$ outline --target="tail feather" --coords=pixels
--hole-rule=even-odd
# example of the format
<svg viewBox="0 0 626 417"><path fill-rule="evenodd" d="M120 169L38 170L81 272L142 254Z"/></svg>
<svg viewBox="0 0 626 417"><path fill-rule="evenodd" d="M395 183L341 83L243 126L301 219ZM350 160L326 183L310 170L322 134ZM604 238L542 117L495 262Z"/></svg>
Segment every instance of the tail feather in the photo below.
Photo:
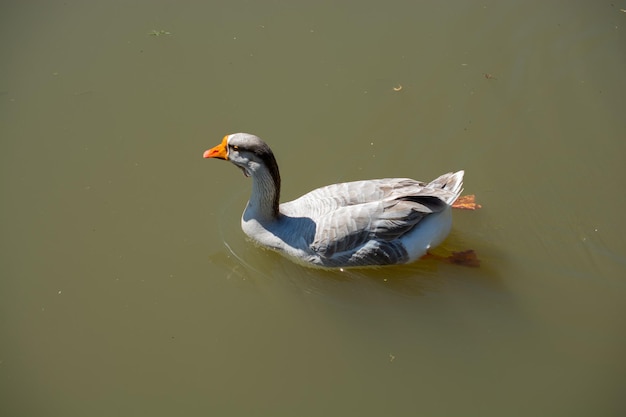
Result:
<svg viewBox="0 0 626 417"><path fill-rule="evenodd" d="M463 180L464 172L465 171L461 170L454 173L447 173L440 176L428 184L427 187L430 187L438 189L442 189L450 192L450 198L444 198L447 204L451 205L459 196L463 190Z"/></svg>

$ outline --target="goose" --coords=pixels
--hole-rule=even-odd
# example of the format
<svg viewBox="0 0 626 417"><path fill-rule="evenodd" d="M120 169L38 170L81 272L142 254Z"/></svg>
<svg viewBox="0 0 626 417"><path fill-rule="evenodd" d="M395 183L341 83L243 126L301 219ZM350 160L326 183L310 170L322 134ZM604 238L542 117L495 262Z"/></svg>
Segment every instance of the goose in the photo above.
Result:
<svg viewBox="0 0 626 417"><path fill-rule="evenodd" d="M251 195L241 218L241 227L245 234L259 245L274 250L303 265L324 268L340 268L382 266L414 262L443 241L450 232L452 222L451 207L462 191L464 171L446 173L427 183L407 178L389 178L366 180L334 184L315 189L292 201L280 203L281 179L277 162L271 149L260 137L246 133L227 134L218 145L204 152L203 157L227 160L242 170L244 176L252 179Z"/></svg>

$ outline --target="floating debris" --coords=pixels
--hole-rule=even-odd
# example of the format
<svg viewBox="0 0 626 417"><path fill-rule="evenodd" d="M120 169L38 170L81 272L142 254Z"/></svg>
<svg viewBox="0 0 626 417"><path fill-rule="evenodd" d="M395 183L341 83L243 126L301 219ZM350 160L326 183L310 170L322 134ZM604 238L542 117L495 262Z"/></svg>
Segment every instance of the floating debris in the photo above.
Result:
<svg viewBox="0 0 626 417"><path fill-rule="evenodd" d="M148 35L153 36L170 35L171 35L171 32L163 30L153 30L149 32Z"/></svg>

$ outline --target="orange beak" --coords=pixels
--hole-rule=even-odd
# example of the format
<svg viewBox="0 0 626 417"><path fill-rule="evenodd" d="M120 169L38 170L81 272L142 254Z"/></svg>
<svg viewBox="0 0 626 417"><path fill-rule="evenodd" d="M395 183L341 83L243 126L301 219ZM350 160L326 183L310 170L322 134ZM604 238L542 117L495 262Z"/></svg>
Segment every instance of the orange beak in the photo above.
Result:
<svg viewBox="0 0 626 417"><path fill-rule="evenodd" d="M227 150L228 136L229 135L225 136L220 144L204 152L203 157L206 158L216 158L226 160L228 159Z"/></svg>

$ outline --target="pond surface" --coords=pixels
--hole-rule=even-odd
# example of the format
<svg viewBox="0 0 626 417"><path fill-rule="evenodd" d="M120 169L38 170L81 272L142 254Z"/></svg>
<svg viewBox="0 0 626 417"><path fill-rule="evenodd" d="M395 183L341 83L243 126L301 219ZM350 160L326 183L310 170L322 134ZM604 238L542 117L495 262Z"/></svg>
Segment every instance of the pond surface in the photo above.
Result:
<svg viewBox="0 0 626 417"><path fill-rule="evenodd" d="M619 2L411 1L176 1L13 2L0 7L0 408L5 416L548 416L626 416L626 253L624 181L626 177L626 14ZM423 260L412 265L374 270L323 271L304 268L248 242L238 224L250 190L250 180L229 164L201 157L226 134L240 131L258 134L272 146L282 170L284 202L325 184L368 178L409 177L425 181L452 170L465 169L465 193L477 195L482 210L454 212L454 229L439 251L475 249L482 263L478 269Z"/></svg>

